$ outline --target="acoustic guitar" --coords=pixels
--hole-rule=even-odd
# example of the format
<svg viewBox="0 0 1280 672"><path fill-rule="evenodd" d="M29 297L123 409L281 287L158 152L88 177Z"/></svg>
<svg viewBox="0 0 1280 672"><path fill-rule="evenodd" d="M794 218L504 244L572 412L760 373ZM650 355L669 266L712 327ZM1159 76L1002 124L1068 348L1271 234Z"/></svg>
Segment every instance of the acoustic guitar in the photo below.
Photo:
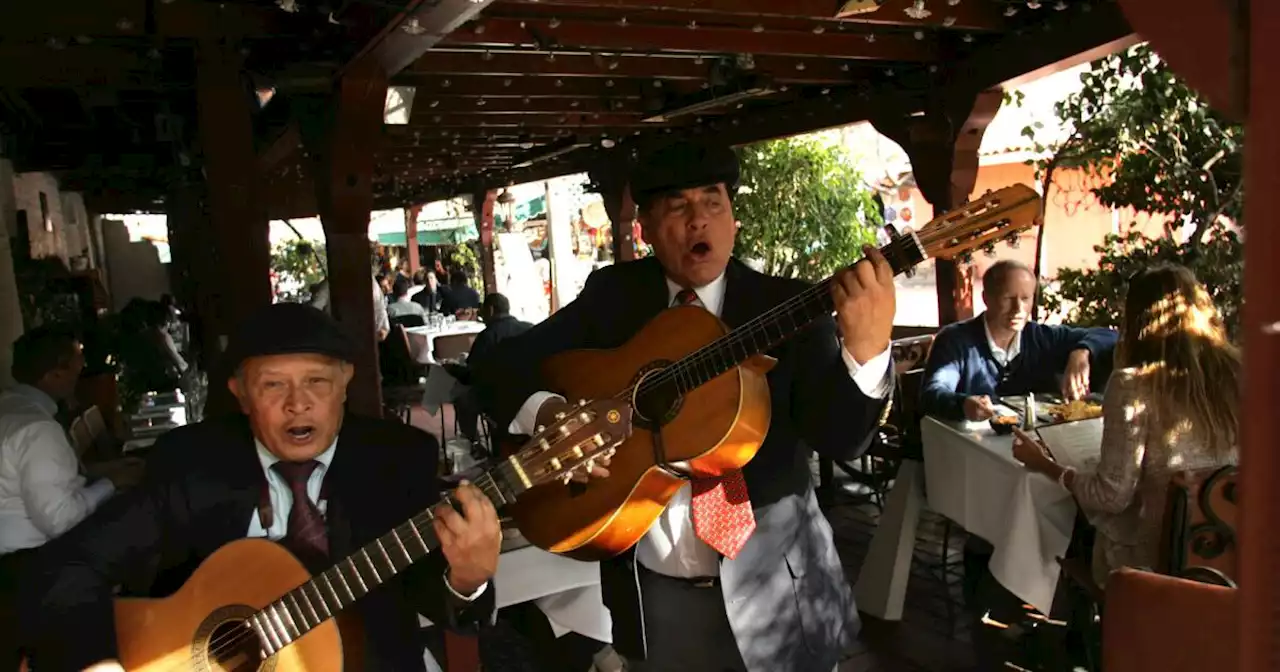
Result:
<svg viewBox="0 0 1280 672"><path fill-rule="evenodd" d="M301 672L332 672L363 667L359 624L343 610L438 548L432 524L434 513L428 508L314 577L285 547L264 539L243 539L226 545L207 558L177 592L164 599L118 599L114 606L120 663L129 672ZM526 445L473 482L500 508L535 486L568 480L575 471L589 471L596 459L609 456L631 431L631 409L626 403L608 399L581 405L535 436Z"/></svg>
<svg viewBox="0 0 1280 672"><path fill-rule="evenodd" d="M627 402L633 409L635 431L617 450L608 467L612 476L585 484L541 485L526 492L507 509L528 541L546 550L582 560L600 560L617 555L638 542L686 480L669 465L680 463L693 476L712 477L743 466L753 458L769 430L771 402L765 375L773 364L765 354L818 318L833 313L829 278L731 331L717 317L697 306L672 307L659 314L626 344L613 350L570 350L547 359L542 368L549 389L572 399L613 399ZM1016 242L1018 233L1036 224L1041 197L1024 184L998 190L932 220L918 231L899 234L888 226L893 241L881 249L896 274L906 272L929 258L950 259L984 248L993 253L997 240Z"/></svg>

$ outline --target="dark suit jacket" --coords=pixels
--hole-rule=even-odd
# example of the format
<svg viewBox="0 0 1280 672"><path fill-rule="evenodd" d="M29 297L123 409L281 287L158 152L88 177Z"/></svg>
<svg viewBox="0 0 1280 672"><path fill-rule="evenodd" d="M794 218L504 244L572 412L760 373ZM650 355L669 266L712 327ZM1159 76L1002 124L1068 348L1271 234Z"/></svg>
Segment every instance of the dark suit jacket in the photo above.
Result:
<svg viewBox="0 0 1280 672"><path fill-rule="evenodd" d="M534 325L521 321L510 315L505 315L486 321L486 327L476 338L469 352L467 360L470 367L477 361L481 362L490 356L495 348L500 342L519 335L529 330Z"/></svg>
<svg viewBox="0 0 1280 672"><path fill-rule="evenodd" d="M449 285L439 287L440 299L439 312L445 315L452 315L461 309L474 308L478 309L481 305L481 299L478 292L472 287L465 285Z"/></svg>
<svg viewBox="0 0 1280 672"><path fill-rule="evenodd" d="M157 560L161 568L151 591L156 597L175 591L203 559L225 544L245 537L260 500L264 477L246 417L237 415L173 430L158 441L149 460L146 481L137 489L111 501L71 531L44 547L27 582L23 618L27 638L34 648L33 670L79 670L93 662L114 657L116 651L111 600L112 587ZM330 558L337 561L436 502L437 443L432 436L408 425L347 414L327 479ZM491 618L494 606L492 585L475 603L467 604L449 596L442 579L446 566L441 554L434 554L356 603L365 627L366 667L370 670L423 670L422 649L416 614L421 613L437 624L468 624Z"/></svg>
<svg viewBox="0 0 1280 672"><path fill-rule="evenodd" d="M729 618L749 669L776 672L808 672L833 669L858 627L852 596L833 546L831 530L814 499L808 458L813 450L845 461L865 450L885 403L865 396L850 376L840 354L835 321L825 317L776 350L777 365L768 375L773 415L768 437L744 473L757 520L757 530L735 560L722 560L721 575ZM591 275L577 300L521 336L504 341L492 357L474 372L483 402L501 428L507 426L530 394L545 389L538 367L547 356L567 349L619 347L668 305L668 292L661 266L652 258L603 268ZM614 647L627 656L642 657L646 651L634 552L602 564L602 588L614 622ZM804 282L761 275L735 260L728 267L722 319L732 328L804 290Z"/></svg>

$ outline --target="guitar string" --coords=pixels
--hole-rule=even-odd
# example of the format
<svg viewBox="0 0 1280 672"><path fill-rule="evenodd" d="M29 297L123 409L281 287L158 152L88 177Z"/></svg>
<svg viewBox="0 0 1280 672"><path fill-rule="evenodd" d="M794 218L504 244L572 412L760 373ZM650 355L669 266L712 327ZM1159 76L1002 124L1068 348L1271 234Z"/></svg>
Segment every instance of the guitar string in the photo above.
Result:
<svg viewBox="0 0 1280 672"><path fill-rule="evenodd" d="M828 278L807 288L798 294L744 324L738 328L690 353L674 364L620 392L615 398L626 398L637 392L641 394L682 375L693 368L695 364L702 365L712 358L712 352L727 345L744 343L749 333L760 325L814 298L823 291L828 291L828 286L833 278ZM928 256L928 248L938 241L956 237L947 230L935 231L924 229L916 233L916 239ZM884 246L888 248L913 240L908 236L904 236Z"/></svg>
<svg viewBox="0 0 1280 672"><path fill-rule="evenodd" d="M208 643L207 654L211 660L216 660L217 656L231 651L239 647L241 643L250 638L258 639L257 633L248 628L248 618L243 623L247 628L236 627L237 629L212 640ZM411 525L419 529L430 529L431 523L435 518L432 507L413 516L405 523L393 528L391 532L395 532L397 536L409 536L401 534L400 530ZM502 493L496 481L490 474L487 473L483 476L488 478L488 483L478 483L477 485L491 501L498 500L506 501L507 497ZM186 661L170 668L170 672L182 669L186 663L193 662L190 656ZM352 556L347 558L325 570L321 574L337 568L343 562L349 561ZM405 569L422 559L431 553L431 549L427 547L427 554L407 565ZM308 631L330 620L334 616L331 616L310 627ZM283 595L269 603L268 607L272 604L279 602L285 597ZM354 601L344 606L339 604L339 612L351 605ZM285 596L301 587L301 584L285 593ZM353 570L359 575L359 571L352 561ZM442 499L437 504L449 501L447 497ZM396 570L393 575L399 574L402 570ZM363 595L355 600L355 602L364 597ZM313 576L308 582L317 578ZM388 561L394 569L394 564ZM259 613L268 608L264 607ZM328 606L326 600L324 606ZM496 468L501 469L502 465Z"/></svg>
<svg viewBox="0 0 1280 672"><path fill-rule="evenodd" d="M676 377L684 370L690 369L695 362L700 363L710 359L711 351L731 343L744 342L746 334L761 324L809 301L825 291L833 278L829 278L809 287L766 312L750 320L737 329L699 348L671 366L625 390L617 396L630 396L638 387L641 394L652 385L660 384ZM222 641L210 642L208 654L213 658L239 645L242 641L251 637L257 639L257 634L247 629L239 629L222 637ZM925 251L936 241L954 237L945 231L930 231L924 229L915 233L915 239ZM420 528L434 520L434 515L429 509L410 518L408 522L392 529L398 536L400 528L410 525ZM886 248L913 240L909 237L902 237L888 244ZM495 490L500 498L505 500L496 483L490 477L490 487ZM493 497L482 484L481 489L492 501ZM318 627L330 617L311 627ZM272 602L278 602L283 596Z"/></svg>

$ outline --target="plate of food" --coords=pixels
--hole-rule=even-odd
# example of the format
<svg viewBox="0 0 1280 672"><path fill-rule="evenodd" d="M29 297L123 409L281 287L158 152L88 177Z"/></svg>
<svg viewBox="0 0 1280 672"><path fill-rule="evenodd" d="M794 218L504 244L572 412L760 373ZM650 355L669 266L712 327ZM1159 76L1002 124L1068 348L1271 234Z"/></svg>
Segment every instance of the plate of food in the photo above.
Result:
<svg viewBox="0 0 1280 672"><path fill-rule="evenodd" d="M1003 435L1011 434L1015 428L1019 427L1022 423L1020 416L1007 414L997 414L988 421L990 425L997 435Z"/></svg>
<svg viewBox="0 0 1280 672"><path fill-rule="evenodd" d="M1076 400L1067 403L1044 405L1043 410L1052 417L1055 423L1072 422L1100 418L1103 414L1102 406L1094 401L1088 400Z"/></svg>

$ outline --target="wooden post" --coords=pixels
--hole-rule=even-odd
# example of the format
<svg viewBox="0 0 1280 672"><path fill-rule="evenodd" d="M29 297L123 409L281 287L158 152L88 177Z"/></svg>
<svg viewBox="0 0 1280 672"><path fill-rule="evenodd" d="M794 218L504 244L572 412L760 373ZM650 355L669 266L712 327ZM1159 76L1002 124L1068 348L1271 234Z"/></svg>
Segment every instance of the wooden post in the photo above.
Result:
<svg viewBox="0 0 1280 672"><path fill-rule="evenodd" d="M224 383L230 372L214 353L220 354L237 325L249 315L271 303L269 225L260 192L249 98L243 87L237 53L232 45L207 41L198 47L197 88L199 132L207 190L206 210L213 243L208 258L211 262L200 282L213 285L219 294L213 316L200 316L212 321L204 330L209 389L205 416L235 411L236 406Z"/></svg>
<svg viewBox="0 0 1280 672"><path fill-rule="evenodd" d="M387 83L383 71L373 66L348 70L336 84L333 100L300 111L300 125L305 144L315 161L317 202L326 236L332 314L345 326L357 345L355 375L348 391L348 407L353 411L378 418L383 413L376 333L373 314L373 284L368 230L373 199L372 181L374 164L374 148L380 145Z"/></svg>
<svg viewBox="0 0 1280 672"><path fill-rule="evenodd" d="M599 164L589 171L589 176L599 190L612 228L612 248L614 263L620 263L635 260L635 243L633 233L633 223L637 213L635 204L631 197L628 182L628 166L621 162Z"/></svg>
<svg viewBox="0 0 1280 672"><path fill-rule="evenodd" d="M420 268L419 249L417 239L417 221L422 208L422 205L415 205L405 209L406 216L405 227L407 255L410 277Z"/></svg>
<svg viewBox="0 0 1280 672"><path fill-rule="evenodd" d="M932 105L923 116L908 116L900 112L873 117L872 124L883 134L898 143L909 156L918 188L935 209L935 217L967 201L975 185L978 166L978 150L985 130L1002 103L1004 92L994 89L971 95L961 95ZM952 261L936 260L939 326L973 317L972 280Z"/></svg>
<svg viewBox="0 0 1280 672"><path fill-rule="evenodd" d="M494 211L497 195L497 190L490 190L472 195L472 210L479 236L480 260L485 295L497 292L494 250Z"/></svg>

